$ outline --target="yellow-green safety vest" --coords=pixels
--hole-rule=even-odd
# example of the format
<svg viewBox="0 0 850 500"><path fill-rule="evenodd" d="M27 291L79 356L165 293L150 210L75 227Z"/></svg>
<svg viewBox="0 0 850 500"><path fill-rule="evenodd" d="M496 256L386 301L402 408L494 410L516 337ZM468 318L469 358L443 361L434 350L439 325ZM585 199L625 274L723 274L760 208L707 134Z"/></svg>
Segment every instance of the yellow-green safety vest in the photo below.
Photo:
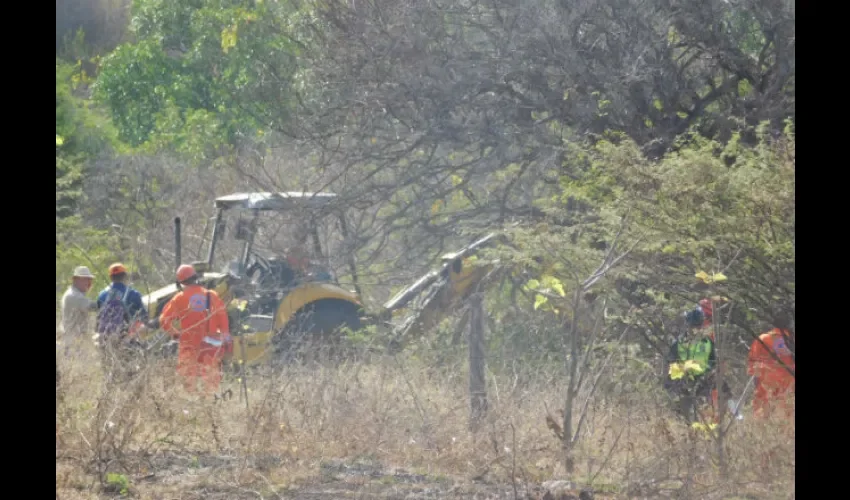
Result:
<svg viewBox="0 0 850 500"><path fill-rule="evenodd" d="M709 338L705 338L695 341L679 343L677 351L679 360L683 362L688 360L692 360L700 365L704 371L708 369L712 348L712 342Z"/></svg>

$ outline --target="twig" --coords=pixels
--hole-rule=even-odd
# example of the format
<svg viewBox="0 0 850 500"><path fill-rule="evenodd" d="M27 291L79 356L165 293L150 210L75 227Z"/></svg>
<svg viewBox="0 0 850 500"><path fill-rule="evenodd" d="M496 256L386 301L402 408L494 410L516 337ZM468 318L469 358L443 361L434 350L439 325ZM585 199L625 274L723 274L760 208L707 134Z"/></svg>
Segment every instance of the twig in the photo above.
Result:
<svg viewBox="0 0 850 500"><path fill-rule="evenodd" d="M423 422L423 428L430 431L430 429L426 415L418 396L403 366L396 355L391 356L403 375L403 378L410 391L418 411Z"/></svg>
<svg viewBox="0 0 850 500"><path fill-rule="evenodd" d="M627 250L616 258L611 262L607 264L604 264L587 279L582 283L581 290L583 291L587 291L609 271L614 267L624 258L631 253L631 252L642 240L642 238L638 238Z"/></svg>
<svg viewBox="0 0 850 500"><path fill-rule="evenodd" d="M579 370L580 376L579 375L578 387L581 387L584 383L585 377L588 372L591 358L590 354L601 331L605 331L607 328L600 328L600 322L604 320L604 311L607 306L608 299L607 298L603 300L601 308L603 313L596 316L593 328L584 348L584 352Z"/></svg>
<svg viewBox="0 0 850 500"><path fill-rule="evenodd" d="M247 415L250 416L250 410L248 393L247 384L247 362L245 354L244 336L240 336L239 342L240 346L241 364L241 393L244 394Z"/></svg>
<svg viewBox="0 0 850 500"><path fill-rule="evenodd" d="M511 478L514 495L514 500L519 500L518 491L516 483L516 455L517 451L516 444L516 436L515 427L511 421L510 425L512 433L512 463Z"/></svg>
<svg viewBox="0 0 850 500"><path fill-rule="evenodd" d="M615 449L621 437L625 431L625 428L621 429L616 438L604 461L600 466L600 467L592 477L589 482L591 486L595 480L598 476L604 469L607 465L612 456Z"/></svg>
<svg viewBox="0 0 850 500"><path fill-rule="evenodd" d="M737 260L743 249L743 247L742 247L738 249L733 257L722 271L725 274L728 270L735 262Z"/></svg>
<svg viewBox="0 0 850 500"><path fill-rule="evenodd" d="M585 422L588 408L592 397L595 392L608 364L610 360L613 356L614 352L611 352L605 360L597 373L592 385L589 393L586 399L581 412L574 436L572 438L575 444L579 436L584 422ZM631 325L627 325L620 337L618 338L617 343L620 343L630 329Z"/></svg>

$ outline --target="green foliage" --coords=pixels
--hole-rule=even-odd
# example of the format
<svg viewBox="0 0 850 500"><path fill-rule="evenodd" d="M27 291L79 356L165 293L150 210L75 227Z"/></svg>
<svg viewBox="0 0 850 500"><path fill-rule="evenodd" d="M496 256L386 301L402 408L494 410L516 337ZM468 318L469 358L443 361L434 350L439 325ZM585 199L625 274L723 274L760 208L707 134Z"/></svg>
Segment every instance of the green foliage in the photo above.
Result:
<svg viewBox="0 0 850 500"><path fill-rule="evenodd" d="M560 279L550 275L543 275L540 280L534 279L529 280L525 287L526 290L534 292L534 298L533 309L536 310L543 308L557 314L560 310L548 300L550 296L554 299L559 300L567 296L564 287Z"/></svg>
<svg viewBox="0 0 850 500"><path fill-rule="evenodd" d="M93 109L90 103L74 95L75 87L85 75L80 63L73 65L56 58L56 218L67 217L75 213L82 195L81 186L85 171L86 162L98 155L107 151L116 144L114 131L109 122Z"/></svg>
<svg viewBox="0 0 850 500"><path fill-rule="evenodd" d="M57 147L61 146L61 154L82 154L91 157L110 148L115 146L116 135L108 120L97 112L90 102L74 95L75 83L79 83L84 72L80 62L72 65L57 58L56 63L56 127Z"/></svg>
<svg viewBox="0 0 850 500"><path fill-rule="evenodd" d="M80 160L79 155L70 156L57 154L56 159L56 217L59 219L68 217L73 215L82 196L81 184L83 173L83 164Z"/></svg>
<svg viewBox="0 0 850 500"><path fill-rule="evenodd" d="M156 123L156 116L165 104L165 89L173 84L176 76L177 64L165 56L157 43L152 40L144 40L132 45L122 45L104 59L103 65L94 88L95 94L110 110L112 119L120 133L120 138L132 146L138 146L146 140L153 130Z"/></svg>
<svg viewBox="0 0 850 500"><path fill-rule="evenodd" d="M115 491L124 497L129 494L130 482L126 475L118 473L108 473L106 477L106 484L108 488Z"/></svg>
<svg viewBox="0 0 850 500"><path fill-rule="evenodd" d="M136 41L120 46L105 59L95 86L95 97L108 106L124 140L133 146L156 150L170 147L188 157L198 160L221 154L224 148L242 137L250 137L267 128L281 128L287 123L295 101L294 88L303 77L294 59L303 45L297 38L306 34L299 30L299 18L310 13L303 9L299 11L288 2L256 2L245 0L222 0L201 3L190 0L134 0L131 26Z"/></svg>
<svg viewBox="0 0 850 500"><path fill-rule="evenodd" d="M730 39L734 40L742 52L754 58L758 58L760 51L765 44L765 39L764 30L756 16L751 12L741 9L734 9L725 13L724 17L725 21L724 26L729 34Z"/></svg>
<svg viewBox="0 0 850 500"><path fill-rule="evenodd" d="M562 159L568 173L559 182L560 192L534 201L551 218L544 223L510 229L511 249L503 248L497 258L519 268L528 314L543 318L553 315L568 322L578 316L579 332L590 332L587 315L573 310L574 291L600 267L616 237L615 256L629 248L631 252L594 286L594 294L606 302L606 324L631 324L648 332L662 352L672 325L683 307L690 307L700 298L712 294L723 307L723 322L731 310L731 333L750 339L744 332L758 333L776 307L793 313L795 292L794 211L794 136L789 126L783 136L767 134L764 126L752 131L758 140L746 146L736 135L726 145L697 135L683 137L672 152L656 162L645 157L637 143L622 139L601 140L587 149L570 143L571 154ZM669 375L675 379L697 375L699 366L674 365ZM504 293L498 299L501 304L509 303Z"/></svg>
<svg viewBox="0 0 850 500"><path fill-rule="evenodd" d="M571 179L569 184L588 194L587 199L598 207L611 202L609 194L595 190L601 184L619 186L617 204L629 212L635 228L643 234L645 243L635 248L630 264L634 277L656 292L692 289L694 276L744 309L755 308L764 317L777 307L793 313L795 289L795 235L795 138L789 126L781 137L769 135L763 126L754 131L758 140L754 146L744 146L736 135L726 145L695 135L681 140L675 150L656 163L645 159L636 144L626 140L619 143L600 141L592 152L594 168L587 170L579 180Z"/></svg>

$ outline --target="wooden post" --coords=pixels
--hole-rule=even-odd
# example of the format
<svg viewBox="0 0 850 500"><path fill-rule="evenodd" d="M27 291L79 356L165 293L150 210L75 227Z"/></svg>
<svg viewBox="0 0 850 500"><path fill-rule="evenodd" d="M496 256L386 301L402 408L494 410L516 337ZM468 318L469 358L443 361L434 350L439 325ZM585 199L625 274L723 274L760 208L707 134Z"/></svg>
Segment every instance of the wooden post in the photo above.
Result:
<svg viewBox="0 0 850 500"><path fill-rule="evenodd" d="M452 337L451 344L453 347L458 346L462 343L463 332L467 330L469 326L470 316L470 309L466 308L463 312L456 329Z"/></svg>
<svg viewBox="0 0 850 500"><path fill-rule="evenodd" d="M470 429L473 433L478 430L481 421L486 414L488 405L487 400L485 374L484 323L483 317L484 311L481 295L476 293L470 297L470 313L468 343L469 347L469 384L470 406Z"/></svg>

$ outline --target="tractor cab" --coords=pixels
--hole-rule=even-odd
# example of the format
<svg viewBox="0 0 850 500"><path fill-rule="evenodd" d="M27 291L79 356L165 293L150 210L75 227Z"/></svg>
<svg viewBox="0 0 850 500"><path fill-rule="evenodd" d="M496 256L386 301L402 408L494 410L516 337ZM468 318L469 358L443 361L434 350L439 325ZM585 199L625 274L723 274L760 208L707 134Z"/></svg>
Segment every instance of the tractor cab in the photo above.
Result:
<svg viewBox="0 0 850 500"><path fill-rule="evenodd" d="M326 219L334 212L329 208L336 195L332 193L311 193L289 192L280 193L254 192L250 193L238 193L220 197L215 200L216 213L206 263L209 268L213 268L218 256L229 257L223 265L222 272L239 279L258 291L281 291L305 282L325 282L338 284L322 242L320 231L327 228ZM232 223L233 231L224 231Z"/></svg>
<svg viewBox="0 0 850 500"><path fill-rule="evenodd" d="M343 265L353 269L353 257L340 250L347 236L344 212L335 208L336 195L332 193L290 192L248 192L231 194L214 199L214 216L208 220L201 237L200 258L191 263L199 274L203 285L216 290L231 310L238 305L231 302L235 298L248 302L239 313L275 316L279 312L281 300L295 289L327 284L346 296L347 300L357 301L355 294L340 286L335 271ZM152 317L158 316L165 304L178 290L173 283L145 296L144 300ZM180 218L175 218L175 267L182 263Z"/></svg>

